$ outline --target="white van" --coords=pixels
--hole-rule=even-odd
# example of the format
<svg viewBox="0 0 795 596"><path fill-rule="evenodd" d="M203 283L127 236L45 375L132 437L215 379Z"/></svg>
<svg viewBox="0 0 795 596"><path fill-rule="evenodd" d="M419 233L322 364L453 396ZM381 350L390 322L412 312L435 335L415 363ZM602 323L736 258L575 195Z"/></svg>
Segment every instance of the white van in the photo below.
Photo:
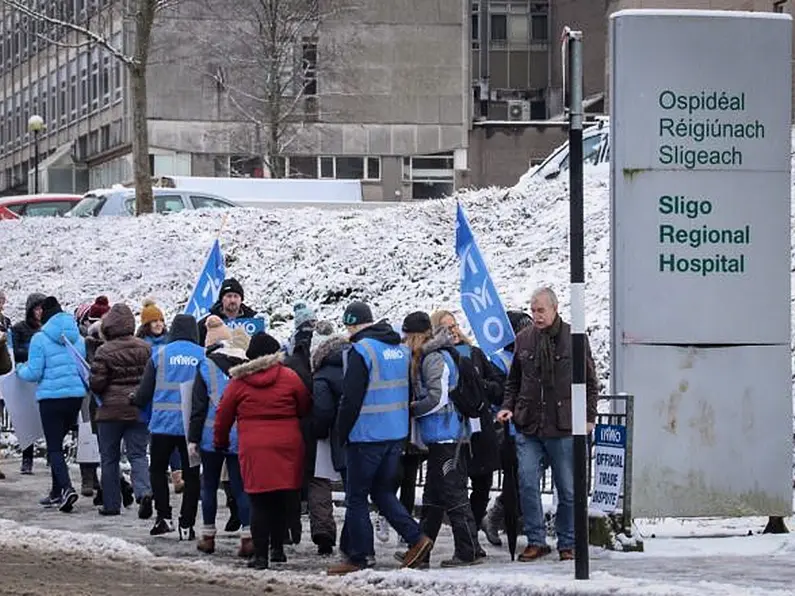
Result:
<svg viewBox="0 0 795 596"><path fill-rule="evenodd" d="M587 165L597 165L609 162L609 122L601 121L596 125L583 130L583 162ZM555 179L568 170L569 164L569 146L568 141L554 150L544 161L529 172L529 178L543 178L549 180Z"/></svg>

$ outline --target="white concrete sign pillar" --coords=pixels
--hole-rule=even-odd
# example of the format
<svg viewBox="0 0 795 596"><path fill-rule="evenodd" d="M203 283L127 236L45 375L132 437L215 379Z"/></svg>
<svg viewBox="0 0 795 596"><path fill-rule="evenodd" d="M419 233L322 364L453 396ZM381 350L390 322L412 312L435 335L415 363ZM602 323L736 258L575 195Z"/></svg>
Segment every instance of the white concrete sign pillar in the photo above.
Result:
<svg viewBox="0 0 795 596"><path fill-rule="evenodd" d="M790 515L792 508L792 398L790 344L790 187L792 18L782 14L683 10L628 10L615 13L610 18L611 88L612 298L612 391L634 394L632 510L635 517L684 516Z"/></svg>

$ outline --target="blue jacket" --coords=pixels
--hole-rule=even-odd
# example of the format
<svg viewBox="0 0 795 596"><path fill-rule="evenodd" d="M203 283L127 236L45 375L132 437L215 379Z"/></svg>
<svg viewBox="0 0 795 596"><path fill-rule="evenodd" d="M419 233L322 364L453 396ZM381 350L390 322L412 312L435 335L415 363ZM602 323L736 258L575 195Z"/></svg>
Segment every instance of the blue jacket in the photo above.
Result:
<svg viewBox="0 0 795 596"><path fill-rule="evenodd" d="M27 362L18 366L17 373L20 378L26 381L39 383L35 394L38 400L84 397L87 392L78 372L78 368L63 342L65 337L85 359L86 354L84 341L80 334L75 320L71 315L63 312L53 315L42 328L31 340Z"/></svg>
<svg viewBox="0 0 795 596"><path fill-rule="evenodd" d="M152 348L152 354L154 355L164 346L169 342L169 335L166 333L164 333L159 336L146 335L142 337Z"/></svg>

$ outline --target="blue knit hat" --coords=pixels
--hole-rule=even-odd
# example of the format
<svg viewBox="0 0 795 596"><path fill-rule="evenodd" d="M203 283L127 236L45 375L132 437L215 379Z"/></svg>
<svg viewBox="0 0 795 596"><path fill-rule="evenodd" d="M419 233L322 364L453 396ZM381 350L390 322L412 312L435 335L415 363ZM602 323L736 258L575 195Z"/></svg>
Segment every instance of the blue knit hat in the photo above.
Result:
<svg viewBox="0 0 795 596"><path fill-rule="evenodd" d="M294 324L296 329L298 329L308 322L313 322L317 320L315 312L304 302L298 302L294 304Z"/></svg>

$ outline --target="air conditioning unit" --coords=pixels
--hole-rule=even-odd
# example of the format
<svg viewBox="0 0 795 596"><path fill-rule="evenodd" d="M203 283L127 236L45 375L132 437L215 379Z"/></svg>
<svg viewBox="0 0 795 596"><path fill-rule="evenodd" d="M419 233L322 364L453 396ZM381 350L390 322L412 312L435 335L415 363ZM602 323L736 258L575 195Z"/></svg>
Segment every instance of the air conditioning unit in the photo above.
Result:
<svg viewBox="0 0 795 596"><path fill-rule="evenodd" d="M510 100L507 102L508 110L508 121L530 121L530 101L526 100Z"/></svg>

